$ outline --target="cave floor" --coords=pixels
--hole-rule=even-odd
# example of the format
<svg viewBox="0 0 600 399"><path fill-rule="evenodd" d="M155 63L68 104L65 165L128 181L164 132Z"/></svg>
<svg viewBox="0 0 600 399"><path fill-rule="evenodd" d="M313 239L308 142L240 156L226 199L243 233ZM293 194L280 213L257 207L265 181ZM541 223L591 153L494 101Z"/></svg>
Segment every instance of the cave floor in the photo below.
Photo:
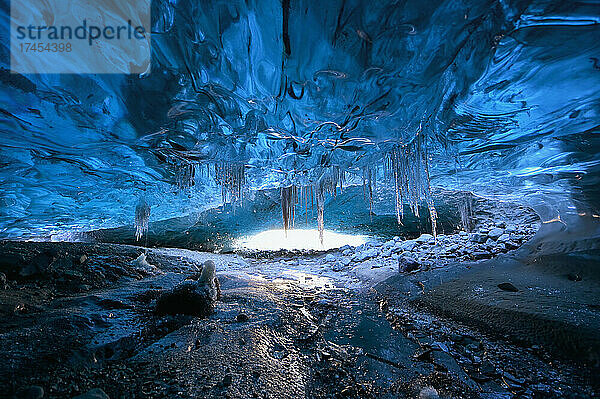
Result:
<svg viewBox="0 0 600 399"><path fill-rule="evenodd" d="M3 270L34 267L33 273L0 291L2 319L0 323L0 384L6 388L0 395L11 397L31 385L42 387L46 397L72 397L98 387L112 398L129 397L329 398L336 397L375 398L419 397L427 387L433 387L441 397L589 397L597 394L596 369L586 361L578 362L558 357L533 341L515 342L509 335L499 337L493 325L480 325L437 311L427 304L431 297L443 302L454 295L441 296L443 281L454 280L475 266L468 264L399 275L395 269L377 268L376 278L362 279L360 275L333 271L321 256L285 256L266 259L204 253L174 249L146 249L139 247L109 244L1 242ZM156 297L197 270L207 258L215 261L223 293L214 314L205 319L183 316L156 316L153 311ZM138 256L147 253L146 262Z"/></svg>

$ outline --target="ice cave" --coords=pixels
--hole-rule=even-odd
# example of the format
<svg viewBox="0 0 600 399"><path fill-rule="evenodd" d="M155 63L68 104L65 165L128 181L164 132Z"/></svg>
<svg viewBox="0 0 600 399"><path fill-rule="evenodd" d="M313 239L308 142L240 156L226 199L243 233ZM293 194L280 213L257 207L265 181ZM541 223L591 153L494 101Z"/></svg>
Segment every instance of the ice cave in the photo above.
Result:
<svg viewBox="0 0 600 399"><path fill-rule="evenodd" d="M11 0L3 0L0 18L0 398L318 398L600 398L600 0Z"/></svg>

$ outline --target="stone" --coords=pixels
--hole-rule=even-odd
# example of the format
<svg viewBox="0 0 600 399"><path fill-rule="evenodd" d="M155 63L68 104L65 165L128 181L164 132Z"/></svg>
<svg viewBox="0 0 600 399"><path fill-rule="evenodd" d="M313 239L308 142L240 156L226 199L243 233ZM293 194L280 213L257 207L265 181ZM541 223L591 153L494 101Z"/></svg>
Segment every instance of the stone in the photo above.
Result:
<svg viewBox="0 0 600 399"><path fill-rule="evenodd" d="M333 254L327 254L325 257L325 261L329 263L333 262L337 259L336 258Z"/></svg>
<svg viewBox="0 0 600 399"><path fill-rule="evenodd" d="M241 322L247 322L249 320L249 316L244 313L239 313L236 317L236 321Z"/></svg>
<svg viewBox="0 0 600 399"><path fill-rule="evenodd" d="M508 282L504 282L506 283L502 283L498 284L498 288L499 288L502 290L510 292L518 292L519 290L512 284Z"/></svg>
<svg viewBox="0 0 600 399"><path fill-rule="evenodd" d="M401 273L409 273L420 269L420 264L414 259L410 257L404 256L399 259L398 264L398 271Z"/></svg>
<svg viewBox="0 0 600 399"><path fill-rule="evenodd" d="M192 276L187 279L172 289L166 292L159 297L156 307L156 313L161 315L168 314L185 314L200 317L206 317L214 311L215 302L220 298L220 288L218 279L215 274L215 265L213 261L209 260L203 264L203 268L200 276Z"/></svg>
<svg viewBox="0 0 600 399"><path fill-rule="evenodd" d="M0 272L0 289L9 289L8 282L7 278L5 274Z"/></svg>
<svg viewBox="0 0 600 399"><path fill-rule="evenodd" d="M358 253L352 259L356 262L362 262L369 259L376 257L378 254L378 250L374 248L371 248Z"/></svg>
<svg viewBox="0 0 600 399"><path fill-rule="evenodd" d="M156 274L160 271L159 270L156 266L151 264L147 261L147 257L145 253L141 253L133 262L136 268L144 272L151 274Z"/></svg>
<svg viewBox="0 0 600 399"><path fill-rule="evenodd" d="M423 243L428 243L432 241L434 241L434 237L430 234L423 234L415 240L416 242L420 244Z"/></svg>
<svg viewBox="0 0 600 399"><path fill-rule="evenodd" d="M229 373L225 375L222 381L222 385L225 387L227 387L231 385L233 381L233 377L231 373L230 375Z"/></svg>
<svg viewBox="0 0 600 399"><path fill-rule="evenodd" d="M497 241L504 242L506 242L510 240L510 235L506 233L505 233L498 237Z"/></svg>
<svg viewBox="0 0 600 399"><path fill-rule="evenodd" d="M439 396L437 390L436 390L432 387L426 387L422 389L421 390L419 394L419 399L439 399Z"/></svg>
<svg viewBox="0 0 600 399"><path fill-rule="evenodd" d="M83 394L73 397L73 399L110 399L109 397L102 389L98 388L94 388Z"/></svg>
<svg viewBox="0 0 600 399"><path fill-rule="evenodd" d="M488 234L488 235L491 239L496 240L501 236L504 234L504 229L500 228L496 227L498 228L493 228Z"/></svg>
<svg viewBox="0 0 600 399"><path fill-rule="evenodd" d="M483 243L488 239L487 234L479 233L471 233L470 236L470 241L477 243Z"/></svg>
<svg viewBox="0 0 600 399"><path fill-rule="evenodd" d="M568 276L567 276L570 281L578 282L582 280L582 277L580 275L573 273L569 273Z"/></svg>
<svg viewBox="0 0 600 399"><path fill-rule="evenodd" d="M348 257L346 256L351 256L353 253L354 252L350 249L347 249L342 252L342 255Z"/></svg>
<svg viewBox="0 0 600 399"><path fill-rule="evenodd" d="M403 251L413 251L417 244L414 240L408 240L406 241L402 241L397 244L397 248L398 248Z"/></svg>
<svg viewBox="0 0 600 399"><path fill-rule="evenodd" d="M39 386L33 385L23 389L18 392L16 397L20 399L39 399L43 398L44 394L44 389Z"/></svg>
<svg viewBox="0 0 600 399"><path fill-rule="evenodd" d="M480 251L475 251L471 254L472 258L477 260L480 259L487 259L491 258L491 254L489 252L478 250Z"/></svg>

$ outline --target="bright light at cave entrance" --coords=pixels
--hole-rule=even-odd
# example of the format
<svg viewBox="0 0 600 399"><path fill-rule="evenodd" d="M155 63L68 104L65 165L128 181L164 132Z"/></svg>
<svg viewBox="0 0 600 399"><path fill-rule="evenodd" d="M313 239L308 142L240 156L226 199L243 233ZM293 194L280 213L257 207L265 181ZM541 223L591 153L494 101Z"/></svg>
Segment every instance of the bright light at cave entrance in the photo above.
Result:
<svg viewBox="0 0 600 399"><path fill-rule="evenodd" d="M325 230L323 244L320 243L318 230L314 229L291 229L286 232L282 229L265 231L242 239L237 243L239 247L257 250L311 250L327 250L341 247L345 245L358 246L366 242L367 236L343 234Z"/></svg>

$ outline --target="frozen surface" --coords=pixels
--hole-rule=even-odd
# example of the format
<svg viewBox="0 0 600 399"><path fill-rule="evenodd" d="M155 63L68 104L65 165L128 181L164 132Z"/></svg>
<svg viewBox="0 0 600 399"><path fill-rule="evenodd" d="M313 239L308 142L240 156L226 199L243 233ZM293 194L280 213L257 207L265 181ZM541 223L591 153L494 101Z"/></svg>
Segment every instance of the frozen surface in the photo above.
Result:
<svg viewBox="0 0 600 399"><path fill-rule="evenodd" d="M596 218L599 182L600 6L597 2L517 1L345 1L214 1L156 0L154 6L152 73L144 76L70 75L10 75L7 31L0 32L0 238L55 234L67 239L72 231L133 225L139 203L150 206L149 222L196 213L234 199L252 189L296 186L319 189L341 175L352 185L378 180L383 184L406 184L405 194L427 204L427 175L434 185L472 189L482 194L522 200L537 207L545 220L566 219L564 212ZM0 11L3 27L8 25L7 4ZM395 154L411 153L394 164ZM142 232L147 222L143 211L140 219Z"/></svg>

